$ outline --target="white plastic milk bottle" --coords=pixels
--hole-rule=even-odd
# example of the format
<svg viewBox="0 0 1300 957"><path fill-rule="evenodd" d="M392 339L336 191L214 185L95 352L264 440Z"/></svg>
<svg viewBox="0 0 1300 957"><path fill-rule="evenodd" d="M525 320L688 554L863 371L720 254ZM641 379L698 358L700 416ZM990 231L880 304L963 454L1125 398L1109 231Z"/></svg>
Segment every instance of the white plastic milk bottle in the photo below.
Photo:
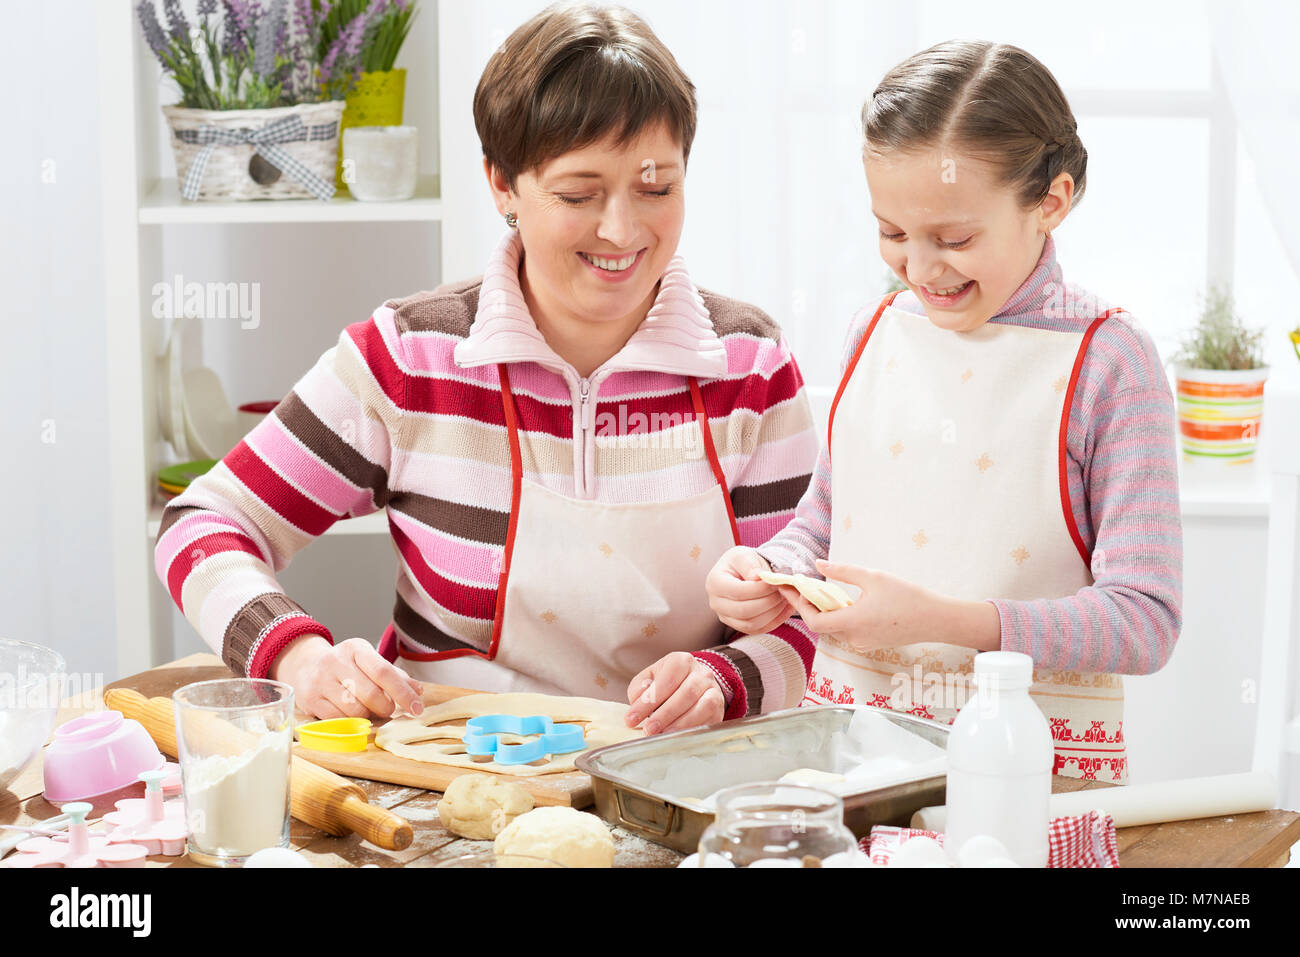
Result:
<svg viewBox="0 0 1300 957"><path fill-rule="evenodd" d="M990 835L1007 847L1011 860L1023 867L1045 867L1048 859L1048 813L1054 752L1048 723L1028 692L1033 676L1032 658L1022 653L996 651L977 654L974 661L976 692L960 711L951 728L947 751L948 759L945 849L954 864L965 841L978 835Z"/></svg>

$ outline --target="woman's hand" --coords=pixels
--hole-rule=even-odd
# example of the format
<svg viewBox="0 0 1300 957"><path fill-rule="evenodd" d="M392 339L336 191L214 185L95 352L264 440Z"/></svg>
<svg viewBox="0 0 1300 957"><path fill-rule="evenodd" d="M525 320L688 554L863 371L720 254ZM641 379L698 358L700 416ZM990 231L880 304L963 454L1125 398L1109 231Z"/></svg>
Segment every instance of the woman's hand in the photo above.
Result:
<svg viewBox="0 0 1300 957"><path fill-rule="evenodd" d="M319 718L347 717L386 718L393 716L395 703L416 716L423 711L423 689L421 683L384 659L368 641L356 636L334 646L317 634L295 638L277 658L270 669L271 678L290 684L294 688L297 707Z"/></svg>
<svg viewBox="0 0 1300 957"><path fill-rule="evenodd" d="M710 606L722 623L744 634L764 634L782 623L794 613L794 608L778 588L759 579L760 572L770 571L770 567L754 548L738 546L730 549L721 556L706 578L706 588Z"/></svg>
<svg viewBox="0 0 1300 957"><path fill-rule="evenodd" d="M680 730L720 722L725 714L725 697L713 672L708 666L688 652L672 652L634 677L628 688L629 710L626 717L627 726L636 727L644 720L644 730L649 734Z"/></svg>

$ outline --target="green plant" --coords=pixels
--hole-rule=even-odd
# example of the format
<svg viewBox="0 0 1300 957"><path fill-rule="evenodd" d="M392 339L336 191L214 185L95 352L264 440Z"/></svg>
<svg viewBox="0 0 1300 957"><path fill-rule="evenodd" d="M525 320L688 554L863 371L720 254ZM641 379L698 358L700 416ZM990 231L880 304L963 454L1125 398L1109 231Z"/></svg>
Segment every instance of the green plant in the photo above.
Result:
<svg viewBox="0 0 1300 957"><path fill-rule="evenodd" d="M1213 286L1204 297L1202 312L1197 324L1183 341L1176 361L1188 367L1209 370L1249 370L1263 367L1262 342L1265 330L1246 328L1237 314L1230 287Z"/></svg>
<svg viewBox="0 0 1300 957"><path fill-rule="evenodd" d="M321 20L317 52L322 61L326 60L330 50L346 39L350 27L361 29L362 38L359 52L355 59L355 67L364 72L386 71L391 70L408 32L415 9L414 0L337 0ZM312 5L319 16L320 0L312 0Z"/></svg>

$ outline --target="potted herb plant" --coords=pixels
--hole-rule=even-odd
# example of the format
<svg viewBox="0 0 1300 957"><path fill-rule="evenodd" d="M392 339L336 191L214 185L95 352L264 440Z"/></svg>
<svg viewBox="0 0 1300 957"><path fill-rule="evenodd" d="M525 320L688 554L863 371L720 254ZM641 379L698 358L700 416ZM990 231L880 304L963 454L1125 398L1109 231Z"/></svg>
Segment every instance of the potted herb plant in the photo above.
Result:
<svg viewBox="0 0 1300 957"><path fill-rule="evenodd" d="M196 24L189 24L177 0L163 0L164 31L152 0L141 0L136 9L147 44L181 93L178 103L161 107L170 127L181 195L188 200L229 200L331 197L344 99L357 78L340 70L336 53L331 76L317 54L323 27L318 0L295 0L291 11L287 0L220 0L199 0Z"/></svg>
<svg viewBox="0 0 1300 957"><path fill-rule="evenodd" d="M322 79L329 84L341 71L356 78L355 85L345 93L345 107L339 131L358 126L399 126L403 121L406 70L393 66L408 33L415 10L415 0L335 0L322 18L320 11L321 0L309 0L320 22L316 52L322 64ZM345 191L341 151L336 164L336 188Z"/></svg>
<svg viewBox="0 0 1300 957"><path fill-rule="evenodd" d="M1207 294L1200 319L1183 342L1175 363L1179 428L1184 454L1190 460L1206 460L1240 464L1253 461L1257 446L1263 403L1263 390L1269 371L1262 358L1263 330L1247 329L1236 313L1230 289L1215 286Z"/></svg>

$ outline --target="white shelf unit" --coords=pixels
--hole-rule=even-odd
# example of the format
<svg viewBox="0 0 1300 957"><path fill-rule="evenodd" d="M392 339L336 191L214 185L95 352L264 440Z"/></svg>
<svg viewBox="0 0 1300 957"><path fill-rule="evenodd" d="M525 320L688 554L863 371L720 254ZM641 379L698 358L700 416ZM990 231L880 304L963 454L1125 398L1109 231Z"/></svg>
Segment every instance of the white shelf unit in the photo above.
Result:
<svg viewBox="0 0 1300 957"><path fill-rule="evenodd" d="M437 101L438 146L436 164L421 149L421 176L415 198L401 203L365 203L350 199L187 203L178 195L173 158L159 147L166 129L159 105L167 87L155 81L161 71L144 42L132 0L106 0L95 5L97 35L99 135L108 354L109 475L113 548L117 673L128 674L157 665L169 656L172 601L155 573L153 551L163 505L154 492L156 469L170 462L171 451L162 440L157 413L154 363L164 347L147 297L162 268L162 226L171 225L237 224L238 229L285 223L436 223L445 238L449 215L477 217L481 234L486 194L476 164L478 145L464 110L448 111ZM433 76L420 87L406 86L407 123L414 99L446 93L440 70L468 71L468 52L443 37L443 8L456 20L455 5L423 0L416 19L425 21L408 36L397 65L436 62ZM438 278L474 274L463 267L478 258L482 242L451 250L442 241ZM337 523L327 534L387 534L387 516L382 513ZM449 146L459 152L472 148L454 167L450 180L440 154ZM451 185L465 199L445 205L441 192ZM455 112L455 132L442 128L448 112ZM465 97L463 78L452 84L457 96ZM468 183L462 178L477 171L477 182ZM302 370L316 357L303 355ZM459 257L450 269L448 255Z"/></svg>

